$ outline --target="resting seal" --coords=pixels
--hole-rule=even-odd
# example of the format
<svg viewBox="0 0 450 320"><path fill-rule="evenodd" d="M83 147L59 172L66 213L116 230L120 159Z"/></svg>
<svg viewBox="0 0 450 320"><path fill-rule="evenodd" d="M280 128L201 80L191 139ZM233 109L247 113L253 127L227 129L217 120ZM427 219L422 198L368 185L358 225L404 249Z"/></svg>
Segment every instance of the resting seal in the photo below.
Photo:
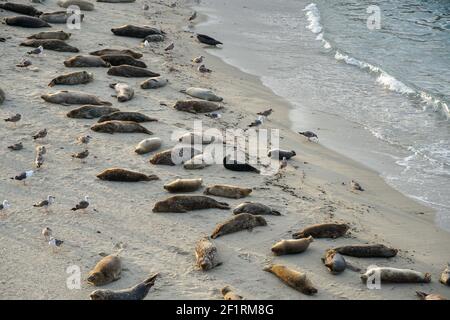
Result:
<svg viewBox="0 0 450 320"><path fill-rule="evenodd" d="M58 24L66 24L68 19L68 18L72 16L72 13L68 13L67 11L55 11L57 12L44 13L39 16L39 18L49 23ZM82 22L84 18L84 14L80 14L80 22Z"/></svg>
<svg viewBox="0 0 450 320"><path fill-rule="evenodd" d="M354 257L367 258L373 258L377 257L386 258L395 257L398 251L397 249L389 248L381 244L377 244L373 245L360 245L346 246L335 248L333 249L340 254Z"/></svg>
<svg viewBox="0 0 450 320"><path fill-rule="evenodd" d="M231 160L231 156L229 155L223 159L223 165L225 169L233 171L244 172L254 172L259 174L260 170L247 163L241 163L237 160Z"/></svg>
<svg viewBox="0 0 450 320"><path fill-rule="evenodd" d="M164 189L171 193L184 192L192 192L198 190L202 185L203 180L200 178L196 178L198 179L178 179L169 183L164 185Z"/></svg>
<svg viewBox="0 0 450 320"><path fill-rule="evenodd" d="M156 154L150 159L150 163L157 165L165 165L174 166L190 160L195 156L202 152L192 147L177 147L172 149L171 149L160 152Z"/></svg>
<svg viewBox="0 0 450 320"><path fill-rule="evenodd" d="M167 85L169 81L167 79L160 77L154 77L146 80L141 83L140 86L143 89L155 89L163 87Z"/></svg>
<svg viewBox="0 0 450 320"><path fill-rule="evenodd" d="M450 286L450 264L448 264L444 271L442 273L440 277L440 282L445 285Z"/></svg>
<svg viewBox="0 0 450 320"><path fill-rule="evenodd" d="M52 39L63 40L67 40L70 38L71 34L72 33L67 33L63 31L51 31L47 32L41 32L27 37L27 39Z"/></svg>
<svg viewBox="0 0 450 320"><path fill-rule="evenodd" d="M184 169L189 170L197 170L205 168L211 164L207 162L205 158L205 155L201 154L200 154L196 156L195 156L191 159L185 162L184 163Z"/></svg>
<svg viewBox="0 0 450 320"><path fill-rule="evenodd" d="M106 54L99 57L102 59L106 62L107 62L112 66L128 65L143 68L147 68L147 65L142 61L138 60L134 58L129 55L123 54Z"/></svg>
<svg viewBox="0 0 450 320"><path fill-rule="evenodd" d="M26 28L33 28L52 27L47 22L43 20L36 17L24 16L15 16L13 17L8 17L4 19L7 25L14 26L18 26Z"/></svg>
<svg viewBox="0 0 450 320"><path fill-rule="evenodd" d="M108 181L131 182L149 181L160 180L156 175L148 175L144 174L134 171L124 169L116 168L111 168L105 170L96 176L100 179Z"/></svg>
<svg viewBox="0 0 450 320"><path fill-rule="evenodd" d="M125 77L158 77L161 75L160 74L152 72L152 71L146 69L133 66L125 65L122 65L118 66L114 66L109 69L107 73L109 75Z"/></svg>
<svg viewBox="0 0 450 320"><path fill-rule="evenodd" d="M143 133L147 134L152 135L153 133L144 127L139 124L135 122L129 121L123 121L111 120L113 121L108 121L100 123L94 124L90 129L94 131L112 134L117 133Z"/></svg>
<svg viewBox="0 0 450 320"><path fill-rule="evenodd" d="M219 105L212 102L206 101L188 100L184 100L186 101L178 101L174 104L173 108L174 108L179 111L181 111L198 114L199 113L206 113L216 111L222 109L223 107Z"/></svg>
<svg viewBox="0 0 450 320"><path fill-rule="evenodd" d="M349 226L345 224L326 223L324 224L318 224L307 227L299 232L293 233L293 238L296 239L303 238L311 236L315 238L330 238L334 239L345 235L349 228Z"/></svg>
<svg viewBox="0 0 450 320"><path fill-rule="evenodd" d="M65 74L57 77L51 80L51 82L47 86L52 87L56 85L71 85L86 84L92 81L94 77L93 73L89 73L85 71L80 71L82 72L77 72Z"/></svg>
<svg viewBox="0 0 450 320"><path fill-rule="evenodd" d="M117 94L116 95L119 102L125 102L131 100L134 96L134 91L128 84L124 83L114 83L109 86L115 90Z"/></svg>
<svg viewBox="0 0 450 320"><path fill-rule="evenodd" d="M110 113L117 111L119 111L119 109L111 107L106 106L86 105L72 110L67 113L67 117L73 118L86 119L90 119L97 118Z"/></svg>
<svg viewBox="0 0 450 320"><path fill-rule="evenodd" d="M347 265L345 260L343 256L335 251L331 249L326 251L324 256L322 259L322 261L329 271L333 274L338 274L342 272L346 269Z"/></svg>
<svg viewBox="0 0 450 320"><path fill-rule="evenodd" d="M60 7L67 8L71 6L77 6L81 9L79 10L88 11L93 11L94 9L94 5L92 2L81 0L59 0L57 3Z"/></svg>
<svg viewBox="0 0 450 320"><path fill-rule="evenodd" d="M252 189L248 188L242 188L237 186L227 185L212 185L210 186L209 186L205 189L204 194L208 195L212 195L229 198L238 199L248 196L252 191Z"/></svg>
<svg viewBox="0 0 450 320"><path fill-rule="evenodd" d="M260 226L266 226L267 224L266 220L261 216L257 216L246 213L242 213L234 216L224 222L217 225L210 237L214 239L220 236L240 231L247 230L251 231L254 228Z"/></svg>
<svg viewBox="0 0 450 320"><path fill-rule="evenodd" d="M40 97L47 102L56 104L69 105L75 104L82 105L105 105L110 106L111 104L110 102L101 100L97 97L93 95L81 92L71 91L67 91L63 90L52 94L45 94Z"/></svg>
<svg viewBox="0 0 450 320"><path fill-rule="evenodd" d="M158 34L163 34L162 31L156 28L145 26L124 25L120 27L111 29L111 32L118 36L132 37L137 38L144 38L149 35Z"/></svg>
<svg viewBox="0 0 450 320"><path fill-rule="evenodd" d="M99 56L110 55L128 55L136 59L138 59L142 58L143 55L140 53L127 49L104 49L100 50L88 53L91 55Z"/></svg>
<svg viewBox="0 0 450 320"><path fill-rule="evenodd" d="M270 265L262 270L272 273L282 281L289 286L298 291L304 294L309 295L315 295L318 291L313 285L311 281L307 277L306 273L299 272L282 265L274 264L276 265Z"/></svg>
<svg viewBox="0 0 450 320"><path fill-rule="evenodd" d="M95 56L87 55L78 55L74 57L72 57L64 61L64 65L67 67L110 67L110 64L99 57Z"/></svg>
<svg viewBox="0 0 450 320"><path fill-rule="evenodd" d="M117 111L101 117L98 121L98 123L104 122L112 120L131 121L139 123L148 122L153 122L158 121L157 119L149 117L141 113L137 112L132 112L128 111L128 112Z"/></svg>
<svg viewBox="0 0 450 320"><path fill-rule="evenodd" d="M142 282L130 288L121 290L108 290L100 289L93 291L90 295L90 300L143 300L147 295L149 291L154 284L158 275L159 274L154 274Z"/></svg>
<svg viewBox="0 0 450 320"><path fill-rule="evenodd" d="M217 102L222 102L223 98L218 96L208 89L191 87L190 88L180 91L190 96L200 99L208 101Z"/></svg>
<svg viewBox="0 0 450 320"><path fill-rule="evenodd" d="M30 16L39 17L42 13L42 11L40 11L33 7L33 6L15 3L7 2L5 3L0 3L0 9L2 9Z"/></svg>
<svg viewBox="0 0 450 320"><path fill-rule="evenodd" d="M145 154L156 150L160 148L162 144L162 140L159 138L155 137L155 138L144 139L136 146L135 151L138 154Z"/></svg>
<svg viewBox="0 0 450 320"><path fill-rule="evenodd" d="M221 289L221 292L223 296L224 300L243 300L243 297L235 293L229 286L225 286L225 287Z"/></svg>
<svg viewBox="0 0 450 320"><path fill-rule="evenodd" d="M273 159L283 160L285 157L287 161L288 160L293 157L296 156L296 152L294 151L290 151L278 149L273 149L268 152L268 157L272 158Z"/></svg>
<svg viewBox="0 0 450 320"><path fill-rule="evenodd" d="M103 258L97 263L92 271L90 271L87 280L91 284L97 286L102 286L117 280L120 279L122 268L121 260L118 254L113 254L107 256Z"/></svg>
<svg viewBox="0 0 450 320"><path fill-rule="evenodd" d="M361 275L361 279L363 283L366 283L369 278L379 277L381 282L390 283L427 283L431 282L431 273L423 273L408 269L401 269L386 267L374 267L367 269L365 274Z"/></svg>
<svg viewBox="0 0 450 320"><path fill-rule="evenodd" d="M275 255L280 256L278 255L294 254L301 253L307 250L309 246L314 240L311 236L310 237L296 240L283 240L279 242L272 246L271 250Z"/></svg>
<svg viewBox="0 0 450 320"><path fill-rule="evenodd" d="M161 212L184 213L194 210L210 209L214 208L223 209L230 209L228 204L223 202L219 202L209 197L203 196L193 196L182 195L178 196L174 196L170 197L165 200L157 202L152 210L154 212Z"/></svg>
<svg viewBox="0 0 450 320"><path fill-rule="evenodd" d="M201 270L206 271L211 270L222 263L218 260L217 253L217 249L210 239L208 237L204 237L197 242L195 248L196 264Z"/></svg>
<svg viewBox="0 0 450 320"><path fill-rule="evenodd" d="M255 215L271 215L280 216L281 214L280 212L272 209L264 204L251 202L244 202L239 205L233 210L233 214L248 213Z"/></svg>
<svg viewBox="0 0 450 320"><path fill-rule="evenodd" d="M45 49L47 50L51 50L61 52L79 52L79 49L75 47L69 45L63 41L62 40L54 39L31 39L25 41L20 44L20 46L34 47L37 48L41 46Z"/></svg>

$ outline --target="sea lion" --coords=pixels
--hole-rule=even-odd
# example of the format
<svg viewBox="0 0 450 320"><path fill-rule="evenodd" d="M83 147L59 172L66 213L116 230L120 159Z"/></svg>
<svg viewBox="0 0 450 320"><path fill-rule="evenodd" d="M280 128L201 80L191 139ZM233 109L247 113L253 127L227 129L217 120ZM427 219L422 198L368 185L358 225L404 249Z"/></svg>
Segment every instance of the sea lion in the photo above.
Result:
<svg viewBox="0 0 450 320"><path fill-rule="evenodd" d="M417 296L422 300L447 300L447 298L439 294L431 294L423 292L417 291L416 292Z"/></svg>
<svg viewBox="0 0 450 320"><path fill-rule="evenodd" d="M231 160L231 156L227 155L223 160L223 165L225 169L233 171L244 172L254 172L259 174L260 170L247 163L242 163L237 160Z"/></svg>
<svg viewBox="0 0 450 320"><path fill-rule="evenodd" d="M149 291L154 284L158 275L159 274L154 274L142 282L132 287L127 289L119 290L100 289L93 291L90 295L90 300L143 300L147 295Z"/></svg>
<svg viewBox="0 0 450 320"><path fill-rule="evenodd" d="M134 91L128 84L124 83L114 83L109 85L112 88L116 91L117 95L116 95L119 102L125 102L131 100L134 96Z"/></svg>
<svg viewBox="0 0 450 320"><path fill-rule="evenodd" d="M294 240L282 240L278 242L274 245L272 246L271 250L274 254L278 256L282 255L302 253L308 249L310 243L314 241L313 237L309 236L311 237Z"/></svg>
<svg viewBox="0 0 450 320"><path fill-rule="evenodd" d="M92 81L94 77L93 73L89 73L85 71L80 71L82 72L75 72L62 75L55 78L51 80L51 82L47 86L52 87L56 85L71 85L86 84Z"/></svg>
<svg viewBox="0 0 450 320"><path fill-rule="evenodd" d="M90 271L87 279L88 283L89 283L95 286L102 286L110 283L119 279L120 279L122 268L121 260L117 253L115 254L109 255L103 258L97 263L92 271Z"/></svg>
<svg viewBox="0 0 450 320"><path fill-rule="evenodd" d="M184 144L188 144L193 145L198 144L202 145L206 145L210 144L214 142L218 142L219 141L218 137L211 135L200 134L190 132L192 133L188 133L184 134L178 138L178 141Z"/></svg>
<svg viewBox="0 0 450 320"><path fill-rule="evenodd" d="M229 198L235 199L239 199L248 196L252 191L252 189L248 188L242 188L237 186L227 185L210 185L205 189L204 194L208 195L212 195Z"/></svg>
<svg viewBox="0 0 450 320"><path fill-rule="evenodd" d="M316 224L308 227L298 232L292 234L294 239L304 238L310 236L317 238L330 238L334 239L343 236L349 230L349 226L345 224L327 223L323 224Z"/></svg>
<svg viewBox="0 0 450 320"><path fill-rule="evenodd" d="M0 3L0 9L2 9L18 13L29 16L35 17L39 17L42 13L42 11L40 11L33 7L33 6L15 3L7 2L5 3Z"/></svg>
<svg viewBox="0 0 450 320"><path fill-rule="evenodd" d="M223 107L219 105L212 102L206 101L190 100L187 100L183 101L177 101L173 106L176 110L181 111L192 113L206 113L216 111L222 109Z"/></svg>
<svg viewBox="0 0 450 320"><path fill-rule="evenodd" d="M154 206L152 210L154 212L164 212L181 213L185 213L189 211L196 210L210 209L214 208L226 210L230 208L228 204L223 202L219 202L212 198L204 196L196 196L180 195L170 197L162 201L158 201Z"/></svg>
<svg viewBox="0 0 450 320"><path fill-rule="evenodd" d="M5 95L4 91L0 88L0 104L2 104L5 100Z"/></svg>
<svg viewBox="0 0 450 320"><path fill-rule="evenodd" d="M111 168L105 170L96 176L98 178L107 181L131 182L149 181L160 180L156 175L148 175L144 174L134 171L118 168Z"/></svg>
<svg viewBox="0 0 450 320"><path fill-rule="evenodd" d="M64 65L67 67L110 67L110 64L99 57L98 56L86 55L79 55L72 57L64 61Z"/></svg>
<svg viewBox="0 0 450 320"><path fill-rule="evenodd" d="M151 42L161 42L165 40L165 36L161 34L153 34L145 37L142 42L146 42L144 41Z"/></svg>
<svg viewBox="0 0 450 320"><path fill-rule="evenodd" d="M287 160L288 160L293 157L296 156L296 152L292 150L292 151L283 150L279 149L273 149L268 152L268 157L274 159L283 160L284 158Z"/></svg>
<svg viewBox="0 0 450 320"><path fill-rule="evenodd" d="M45 21L36 17L26 16L14 16L12 17L8 17L4 19L7 25L14 26L18 26L26 28L35 28L50 27L52 26Z"/></svg>
<svg viewBox="0 0 450 320"><path fill-rule="evenodd" d="M67 33L63 31L50 31L48 32L41 32L27 37L27 39L55 39L64 41L69 39L71 35L71 33Z"/></svg>
<svg viewBox="0 0 450 320"><path fill-rule="evenodd" d="M113 28L112 27L111 32L118 36L132 37L137 38L144 38L149 35L158 34L163 34L162 31L156 28L147 26L122 25L124 26L122 26L117 28Z"/></svg>
<svg viewBox="0 0 450 320"><path fill-rule="evenodd" d="M66 115L71 118L90 119L97 118L110 113L114 112L119 111L119 109L107 106L86 105L72 110L67 113Z"/></svg>
<svg viewBox="0 0 450 320"><path fill-rule="evenodd" d="M95 51L88 53L91 55L99 56L110 55L128 55L136 59L138 59L142 58L143 55L140 53L127 49L103 49L101 50Z"/></svg>
<svg viewBox="0 0 450 320"><path fill-rule="evenodd" d="M218 96L208 89L191 87L190 88L180 91L190 96L200 99L208 101L217 102L222 102L223 98Z"/></svg>
<svg viewBox="0 0 450 320"><path fill-rule="evenodd" d="M281 214L280 212L272 209L264 204L252 202L244 202L239 205L233 210L233 214L248 213L255 215L271 215L280 216Z"/></svg>
<svg viewBox="0 0 450 320"><path fill-rule="evenodd" d="M109 69L107 73L108 75L124 77L158 77L161 75L159 74L146 69L128 65L121 65L119 66L114 66Z"/></svg>
<svg viewBox="0 0 450 320"><path fill-rule="evenodd" d="M88 1L82 0L59 0L57 3L59 7L67 8L71 6L78 6L80 10L85 11L93 11L94 9L94 4Z"/></svg>
<svg viewBox="0 0 450 320"><path fill-rule="evenodd" d="M62 90L52 94L45 94L41 96L42 99L48 102L56 104L69 105L75 104L76 105L105 105L109 106L113 104L107 101L103 101L96 96L89 94L81 92L71 91Z"/></svg>
<svg viewBox="0 0 450 320"><path fill-rule="evenodd" d="M205 156L206 155L200 154L196 156L195 156L191 159L185 162L184 163L184 169L189 170L197 170L205 168L208 166L210 166L210 163L206 161Z"/></svg>
<svg viewBox="0 0 450 320"><path fill-rule="evenodd" d="M203 180L200 178L196 178L198 179L178 179L164 185L164 189L171 193L184 192L192 192L198 190L202 185Z"/></svg>
<svg viewBox="0 0 450 320"><path fill-rule="evenodd" d="M195 156L202 153L201 151L191 147L179 147L163 151L156 154L150 159L150 163L154 165L168 165L172 166L183 163L183 162L191 160Z"/></svg>
<svg viewBox="0 0 450 320"><path fill-rule="evenodd" d="M58 39L30 39L20 43L20 46L34 47L37 48L41 46L42 46L43 49L56 51L61 52L79 52L79 49L75 47L69 45L63 41Z"/></svg>
<svg viewBox="0 0 450 320"><path fill-rule="evenodd" d="M398 251L397 249L389 248L381 244L376 244L374 245L359 245L345 246L334 248L335 251L343 255L362 258L373 258L377 257L386 258L395 257Z"/></svg>
<svg viewBox="0 0 450 320"><path fill-rule="evenodd" d="M112 66L128 65L143 68L147 68L147 65L142 61L138 60L134 58L129 55L123 54L106 54L108 55L104 55L100 56L100 58L107 62Z"/></svg>
<svg viewBox="0 0 450 320"><path fill-rule="evenodd" d="M240 231L247 230L251 231L254 228L260 226L266 226L267 224L266 220L261 216L252 215L247 213L243 213L234 216L224 222L217 225L214 230L211 236L214 239L220 236Z"/></svg>
<svg viewBox="0 0 450 320"><path fill-rule="evenodd" d="M149 117L141 113L137 112L129 112L131 111L125 112L118 111L102 116L98 121L98 123L114 120L129 121L138 122L136 123L149 122L153 122L158 121L158 119Z"/></svg>
<svg viewBox="0 0 450 320"><path fill-rule="evenodd" d="M135 151L138 154L145 154L156 150L160 148L162 144L162 140L159 138L155 137L155 138L144 139L136 146Z"/></svg>
<svg viewBox="0 0 450 320"><path fill-rule="evenodd" d="M223 296L224 300L243 300L243 297L235 293L229 286L225 286L225 287L221 289L221 292Z"/></svg>
<svg viewBox="0 0 450 320"><path fill-rule="evenodd" d="M294 270L283 265L275 264L267 266L262 270L269 272L273 274L286 284L296 290L306 295L315 295L318 291L313 285L305 273Z"/></svg>
<svg viewBox="0 0 450 320"><path fill-rule="evenodd" d="M322 259L322 261L329 271L333 274L338 274L342 272L346 269L347 265L345 260L343 256L334 250L332 249L331 249L326 251L324 256Z"/></svg>
<svg viewBox="0 0 450 320"><path fill-rule="evenodd" d="M204 237L197 242L195 248L196 264L201 270L206 271L211 270L222 263L218 260L217 253L217 248L213 243L208 237Z"/></svg>
<svg viewBox="0 0 450 320"><path fill-rule="evenodd" d="M390 283L427 283L431 282L431 273L424 273L408 269L400 269L388 267L369 267L366 272L366 273L361 275L361 279L364 284L370 279L374 279L378 278L381 282Z"/></svg>
<svg viewBox="0 0 450 320"><path fill-rule="evenodd" d="M91 130L98 132L113 134L116 133L143 133L147 134L152 135L153 133L141 125L135 122L129 121L124 121L112 120L108 121L94 124L91 128Z"/></svg>
<svg viewBox="0 0 450 320"><path fill-rule="evenodd" d="M167 79L160 77L154 77L146 80L141 83L140 86L143 89L155 89L163 87L167 85L169 81Z"/></svg>
<svg viewBox="0 0 450 320"><path fill-rule="evenodd" d="M71 17L73 14L66 11L55 11L57 12L44 13L39 16L39 18L49 23L58 24L66 24L69 17ZM84 19L84 14L80 14L79 17L81 23Z"/></svg>
<svg viewBox="0 0 450 320"><path fill-rule="evenodd" d="M450 264L447 264L447 266L443 272L442 273L440 277L440 282L445 285L450 286Z"/></svg>

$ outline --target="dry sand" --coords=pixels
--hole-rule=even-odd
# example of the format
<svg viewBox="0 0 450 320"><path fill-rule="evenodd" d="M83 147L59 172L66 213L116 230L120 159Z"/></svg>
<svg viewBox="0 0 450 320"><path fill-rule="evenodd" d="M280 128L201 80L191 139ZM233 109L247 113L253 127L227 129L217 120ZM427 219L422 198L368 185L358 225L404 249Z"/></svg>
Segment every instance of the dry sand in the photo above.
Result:
<svg viewBox="0 0 450 320"><path fill-rule="evenodd" d="M100 258L99 253L113 253L118 243L126 247L122 253L124 268L122 279L105 287L115 289L130 287L154 271L162 274L146 299L221 299L219 289L228 284L247 299L415 299L416 290L450 295L450 289L438 283L438 277L448 259L449 234L438 229L433 222L434 213L387 186L377 174L346 158L308 141L291 130L288 115L289 105L264 87L257 78L243 73L206 54L202 46L185 30L191 10L183 0L175 8L149 1L150 11L141 11L142 1L125 4L95 3L95 10L87 14L81 30L74 32L68 43L79 48L83 54L106 47L129 48L143 53L150 70L159 72L171 81L167 87L156 90L141 90L138 84L144 79L127 79L108 76L105 68L84 69L95 73L95 80L88 85L47 87L48 82L57 75L75 70L65 68L62 61L74 54L48 51L40 58L25 55L29 48L18 46L25 37L42 29L27 29L2 25L0 35L8 40L0 45L0 86L8 98L0 108L2 119L19 112L24 117L16 126L4 122L0 128L1 200L8 199L12 205L0 222L0 299L86 299L94 288L85 282L87 274ZM140 111L161 121L143 124L163 140L163 150L176 144L170 138L173 131L192 128L194 120L203 120L204 125L222 129L244 127L255 119L255 113L273 107L275 111L263 127L281 129L281 148L296 150L298 155L290 162L286 173L279 177L230 172L218 165L199 171L187 171L180 167L151 166L148 161L150 155L140 156L134 153L134 145L148 136L141 134L99 134L89 130L95 120L68 119L65 114L72 107L49 104L40 99L40 95L62 89L82 91L98 95L124 111ZM255 189L246 200L264 203L283 213L281 217L267 216L268 226L225 236L215 240L224 265L205 273L194 268L194 248L196 240L211 233L216 224L230 217L231 211L207 210L181 214L156 214L151 211L154 203L169 196L162 185L178 177L203 177L204 185L223 182ZM347 259L363 269L371 264L414 269L432 274L432 283L423 285L383 285L382 290L368 290L361 282L357 273L348 270L337 276L329 274L320 259L328 247L361 243L381 243L400 249L398 256L391 259ZM278 240L291 238L291 233L310 224L331 221L347 222L352 228L346 237L335 240L316 240L304 254L274 258L269 248ZM191 86L210 88L225 99L223 118L217 121L202 116L179 112L159 102L171 103L185 97L179 90ZM272 260L306 272L320 291L315 297L308 297L287 287L262 268ZM152 44L151 48L140 48L138 39L114 36L109 29L128 23L154 25L162 28L169 37L164 43ZM159 175L160 181L130 184L99 181L95 175L107 167L121 167ZM43 142L48 149L44 166L25 185L8 178L33 167L35 143L30 134L47 127L49 134ZM110 96L114 93L107 85L118 80L135 87L136 98L121 105ZM83 150L74 140L81 134L94 136L88 147L91 153L86 162L73 161L69 154ZM82 272L81 290L68 290L66 267L79 265ZM65 241L61 249L54 253L39 233L48 225L57 238ZM189 61L200 54L206 55L206 66L214 70L210 75L200 75ZM31 206L50 194L56 196L56 202L48 214ZM75 213L69 209L86 195L92 199L89 214ZM59 10L55 0L48 0L36 7L46 12ZM352 192L347 185L352 178L358 181L367 189L361 193ZM36 71L14 67L24 56L31 60ZM23 140L24 150L12 152L5 147ZM176 48L170 53L164 53L164 49L173 40ZM215 198L234 206L244 201ZM12 12L0 11L0 17L11 16Z"/></svg>

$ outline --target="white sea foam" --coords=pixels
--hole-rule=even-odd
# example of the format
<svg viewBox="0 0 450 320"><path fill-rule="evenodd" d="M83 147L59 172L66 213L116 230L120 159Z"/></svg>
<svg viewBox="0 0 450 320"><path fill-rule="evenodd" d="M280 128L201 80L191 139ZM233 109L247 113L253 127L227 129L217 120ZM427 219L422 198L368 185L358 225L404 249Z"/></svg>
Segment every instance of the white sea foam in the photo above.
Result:
<svg viewBox="0 0 450 320"><path fill-rule="evenodd" d="M394 77L385 72L381 72L378 78L377 79L377 83L381 84L381 85L390 90L396 92L403 94L415 94L416 92L405 84Z"/></svg>
<svg viewBox="0 0 450 320"><path fill-rule="evenodd" d="M321 33L323 28L320 22L321 18L320 16L320 12L315 3L312 3L305 7L303 11L305 11L309 23L310 24L306 27L314 33L317 34Z"/></svg>

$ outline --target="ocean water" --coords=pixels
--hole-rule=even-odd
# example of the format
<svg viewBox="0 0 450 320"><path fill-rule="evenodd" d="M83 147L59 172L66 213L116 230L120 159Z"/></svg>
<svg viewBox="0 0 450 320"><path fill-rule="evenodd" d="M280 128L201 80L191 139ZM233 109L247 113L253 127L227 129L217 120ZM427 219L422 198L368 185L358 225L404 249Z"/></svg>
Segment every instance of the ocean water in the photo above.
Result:
<svg viewBox="0 0 450 320"><path fill-rule="evenodd" d="M259 76L264 84L277 94L286 98L293 106L291 114L294 129L316 131L325 146L356 160L379 172L387 182L405 194L436 209L438 225L450 232L450 0L357 1L353 0L316 1L290 0L202 0L196 9L211 17L208 21L198 26L195 31L206 33L223 41L226 45L221 49L210 49L211 53L246 72ZM368 21L374 12L367 9L374 5L378 6L380 13L380 29L368 28Z"/></svg>

